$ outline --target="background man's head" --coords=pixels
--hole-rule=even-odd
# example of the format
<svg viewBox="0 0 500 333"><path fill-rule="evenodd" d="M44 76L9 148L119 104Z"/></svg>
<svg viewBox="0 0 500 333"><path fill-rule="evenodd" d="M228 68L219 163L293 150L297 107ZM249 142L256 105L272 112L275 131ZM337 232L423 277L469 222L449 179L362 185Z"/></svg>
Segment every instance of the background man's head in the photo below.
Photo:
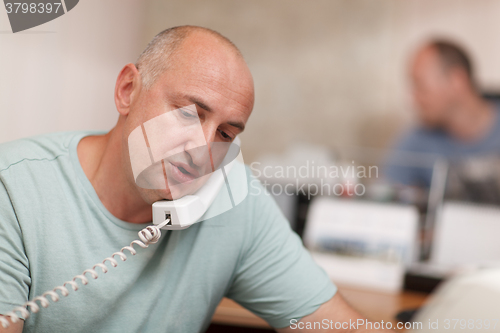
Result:
<svg viewBox="0 0 500 333"><path fill-rule="evenodd" d="M438 128L444 126L447 121L452 115L454 109L464 101L464 99L476 98L477 94L473 70L471 62L465 51L460 47L455 44L445 41L437 40L427 44L417 52L412 62L410 72L412 83L413 96L417 107L420 120L427 126L433 128Z"/></svg>
<svg viewBox="0 0 500 333"><path fill-rule="evenodd" d="M206 160L206 156L197 156L190 153L201 144L216 142L231 142L235 136L242 132L253 107L254 98L253 81L249 70L239 51L228 39L209 29L190 26L184 26L164 30L153 39L139 58L136 65L128 64L119 75L115 92L115 101L121 116L117 126L123 133L124 161L133 182L127 146L127 140L130 133L144 122L170 111L194 104L203 131L204 143L197 140L182 140L178 142L180 151L184 153L183 162L195 171L199 171ZM151 203L158 200L172 198L170 190L149 190L138 188L140 194L146 202ZM173 166L167 166L167 179L173 171Z"/></svg>

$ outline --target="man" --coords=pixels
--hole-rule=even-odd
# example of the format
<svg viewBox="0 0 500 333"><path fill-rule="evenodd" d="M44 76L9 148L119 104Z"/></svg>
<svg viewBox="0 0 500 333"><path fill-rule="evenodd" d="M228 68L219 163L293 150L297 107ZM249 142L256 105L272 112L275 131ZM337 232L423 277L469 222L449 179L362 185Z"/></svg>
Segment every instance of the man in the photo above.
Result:
<svg viewBox="0 0 500 333"><path fill-rule="evenodd" d="M170 189L147 189L137 186L132 173L128 140L130 133L147 121L172 110L195 104L206 142L230 142L243 130L253 108L254 94L252 77L241 55L234 45L216 32L199 27L185 26L166 30L152 40L135 65L127 64L118 75L115 91L115 103L120 116L116 125L108 134L84 133L60 133L4 144L0 149L0 250L0 313L5 313L78 274L137 237L135 233L152 221L151 205L158 200L173 199ZM26 332L193 332L205 330L217 305L223 296L230 297L262 317L281 332L300 331L291 327L293 320L347 322L362 318L344 302L324 272L315 265L271 199L263 194L248 196L242 203L225 213L184 230L166 232L157 244L138 251L137 255L79 291L6 330L0 327L0 332L21 332L23 325ZM353 328L343 325L345 331Z"/></svg>
<svg viewBox="0 0 500 333"><path fill-rule="evenodd" d="M498 114L499 105L492 105L483 99L476 87L473 68L467 55L459 46L446 41L434 41L421 48L417 53L412 63L410 72L412 83L412 91L421 125L399 140L394 152L388 163L387 175L392 181L403 184L429 187L431 182L433 162L440 156L452 161L458 161L466 157L500 153L500 118ZM411 167L404 163L415 165Z"/></svg>

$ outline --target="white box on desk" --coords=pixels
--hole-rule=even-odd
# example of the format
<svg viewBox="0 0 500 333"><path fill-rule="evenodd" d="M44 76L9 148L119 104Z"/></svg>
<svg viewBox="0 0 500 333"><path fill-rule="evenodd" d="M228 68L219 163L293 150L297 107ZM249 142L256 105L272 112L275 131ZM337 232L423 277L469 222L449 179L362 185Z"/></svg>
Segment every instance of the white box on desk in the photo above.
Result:
<svg viewBox="0 0 500 333"><path fill-rule="evenodd" d="M348 199L340 199L328 197L317 197L313 201L309 210L306 227L304 234L304 243L311 250L314 260L324 269L334 282L364 288L390 292L398 292L402 289L405 268L418 258L418 221L419 217L417 209L413 206L371 202Z"/></svg>

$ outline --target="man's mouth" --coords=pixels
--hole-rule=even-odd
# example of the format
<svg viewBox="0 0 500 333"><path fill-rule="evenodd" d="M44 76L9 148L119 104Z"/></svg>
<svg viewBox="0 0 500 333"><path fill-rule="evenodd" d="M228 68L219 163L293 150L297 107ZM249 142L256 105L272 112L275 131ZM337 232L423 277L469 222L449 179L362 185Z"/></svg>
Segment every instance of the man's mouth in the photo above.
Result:
<svg viewBox="0 0 500 333"><path fill-rule="evenodd" d="M172 171L172 176L174 180L180 183L185 183L190 182L197 178L198 178L198 173L196 170L189 166L183 163L170 162L171 167Z"/></svg>

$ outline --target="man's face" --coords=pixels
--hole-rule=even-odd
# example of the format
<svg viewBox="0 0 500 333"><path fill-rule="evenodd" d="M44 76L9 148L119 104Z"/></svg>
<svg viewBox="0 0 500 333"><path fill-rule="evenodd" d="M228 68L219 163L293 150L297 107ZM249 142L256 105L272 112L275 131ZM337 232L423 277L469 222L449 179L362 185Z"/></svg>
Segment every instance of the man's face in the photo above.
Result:
<svg viewBox="0 0 500 333"><path fill-rule="evenodd" d="M412 90L414 101L415 102L420 120L428 127L433 128L441 127L445 121L447 117L453 102L453 89L450 82L448 74L444 70L435 50L430 47L419 52L415 58L411 70Z"/></svg>
<svg viewBox="0 0 500 333"><path fill-rule="evenodd" d="M141 126L146 130L151 123L163 124L164 136L157 129L154 136L149 134L151 148L153 144L163 157L169 156L156 164L151 169L152 173L148 183L165 184L161 190L155 185L148 190L134 183L143 199L150 204L161 199L176 199L186 194L191 194L203 185L212 170L222 159L225 151L219 147L227 147L244 128L253 107L253 82L249 71L242 58L233 51L210 36L192 34L180 47L170 60L171 66L160 76L149 90L142 89L136 98L132 101L125 125L123 136L125 141L133 130ZM128 173L133 181L133 176L128 164Z"/></svg>

